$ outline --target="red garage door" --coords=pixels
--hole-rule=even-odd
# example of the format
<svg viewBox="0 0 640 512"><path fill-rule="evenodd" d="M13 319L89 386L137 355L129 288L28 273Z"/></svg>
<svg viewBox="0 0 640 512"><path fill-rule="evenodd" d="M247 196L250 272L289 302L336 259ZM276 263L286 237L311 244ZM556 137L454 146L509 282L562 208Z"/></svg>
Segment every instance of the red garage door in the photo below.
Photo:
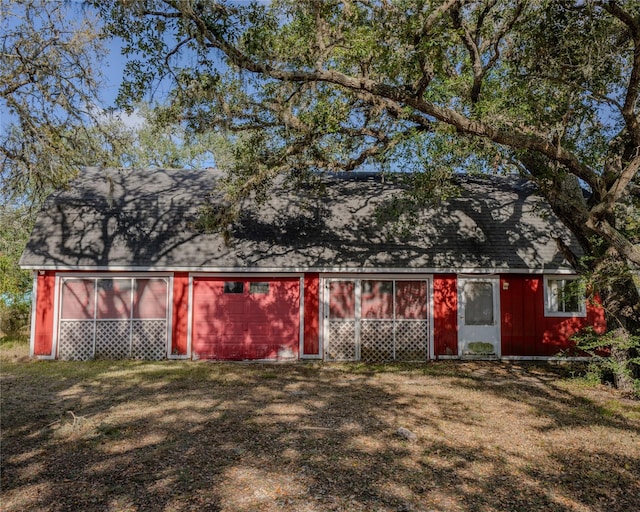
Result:
<svg viewBox="0 0 640 512"><path fill-rule="evenodd" d="M299 278L201 278L194 279L192 348L197 358L229 360L297 358L300 332L300 291Z"/></svg>

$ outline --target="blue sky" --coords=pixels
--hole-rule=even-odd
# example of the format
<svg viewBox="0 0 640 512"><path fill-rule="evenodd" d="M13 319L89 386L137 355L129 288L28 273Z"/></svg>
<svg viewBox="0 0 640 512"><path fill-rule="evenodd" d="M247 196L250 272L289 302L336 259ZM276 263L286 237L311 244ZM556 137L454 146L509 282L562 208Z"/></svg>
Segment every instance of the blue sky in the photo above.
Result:
<svg viewBox="0 0 640 512"><path fill-rule="evenodd" d="M111 109L115 108L115 102L122 79L125 66L128 58L122 55L122 41L117 39L110 39L103 42L108 53L102 64L102 82L100 90L100 97L101 103L96 107L107 109ZM83 4L83 0L72 0L66 4L70 19L80 19L85 16L91 15L92 9ZM4 102L0 100L0 132L4 133L12 119L7 110ZM2 24L9 27L18 23L10 16L2 20ZM125 122L131 121L135 124L138 120L133 115L133 119L121 113L122 117ZM154 99L155 101L163 99L157 95ZM233 3L245 3L245 1L241 0ZM259 0L268 3L269 0Z"/></svg>
<svg viewBox="0 0 640 512"><path fill-rule="evenodd" d="M107 108L115 106L115 100L123 75L123 71L126 61L125 57L121 53L122 42L118 40L109 40L104 43L109 54L103 63L101 71L103 75L104 82L100 90L102 103L97 107ZM0 132L5 133L9 125L13 120L7 109L4 101L0 101ZM73 18L80 18L86 15L86 8L81 6L82 0L72 0L68 6L68 14ZM1 20L4 27L10 28L18 25L17 20L11 16L7 16Z"/></svg>
<svg viewBox="0 0 640 512"><path fill-rule="evenodd" d="M121 54L122 42L115 39L107 42L108 56L105 60L105 67L104 72L105 86L102 90L103 99L105 102L105 107L110 107L115 106L115 101L123 75L124 67L126 63L126 58Z"/></svg>

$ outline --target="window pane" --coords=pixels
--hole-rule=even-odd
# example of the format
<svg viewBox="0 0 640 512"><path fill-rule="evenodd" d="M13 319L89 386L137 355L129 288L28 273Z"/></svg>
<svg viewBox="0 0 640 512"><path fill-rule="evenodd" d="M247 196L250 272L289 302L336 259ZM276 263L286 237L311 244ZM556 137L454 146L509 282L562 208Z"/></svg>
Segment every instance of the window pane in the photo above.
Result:
<svg viewBox="0 0 640 512"><path fill-rule="evenodd" d="M548 280L547 285L548 306L548 310L555 312L562 310L559 307L559 288L557 280Z"/></svg>
<svg viewBox="0 0 640 512"><path fill-rule="evenodd" d="M480 282L466 282L464 286L465 302L465 325L494 325L493 295L493 287L492 283Z"/></svg>
<svg viewBox="0 0 640 512"><path fill-rule="evenodd" d="M380 281L368 280L362 282L361 307L361 318L388 319L393 319L393 281Z"/></svg>
<svg viewBox="0 0 640 512"><path fill-rule="evenodd" d="M427 319L427 284L423 281L396 281L396 318L401 319Z"/></svg>
<svg viewBox="0 0 640 512"><path fill-rule="evenodd" d="M242 294L244 291L244 282L225 282L224 285L224 293L229 294Z"/></svg>
<svg viewBox="0 0 640 512"><path fill-rule="evenodd" d="M249 293L252 294L268 294L269 292L269 282L250 282Z"/></svg>
<svg viewBox="0 0 640 512"><path fill-rule="evenodd" d="M580 301L577 295L568 294L563 297L563 307L565 312L581 312Z"/></svg>
<svg viewBox="0 0 640 512"><path fill-rule="evenodd" d="M355 319L355 287L354 282L348 281L331 281L329 284L329 317L332 319Z"/></svg>
<svg viewBox="0 0 640 512"><path fill-rule="evenodd" d="M97 319L129 319L131 310L131 279L98 279L98 292Z"/></svg>
<svg viewBox="0 0 640 512"><path fill-rule="evenodd" d="M133 317L143 319L165 319L167 315L167 282L163 279L135 279L136 289L134 296L134 308Z"/></svg>
<svg viewBox="0 0 640 512"><path fill-rule="evenodd" d="M62 288L62 296L61 319L94 319L94 292L95 281L92 279L65 279Z"/></svg>
<svg viewBox="0 0 640 512"><path fill-rule="evenodd" d="M579 313L583 312L584 302L584 289L581 281L576 279L549 279L547 283L548 289L548 310L555 312Z"/></svg>

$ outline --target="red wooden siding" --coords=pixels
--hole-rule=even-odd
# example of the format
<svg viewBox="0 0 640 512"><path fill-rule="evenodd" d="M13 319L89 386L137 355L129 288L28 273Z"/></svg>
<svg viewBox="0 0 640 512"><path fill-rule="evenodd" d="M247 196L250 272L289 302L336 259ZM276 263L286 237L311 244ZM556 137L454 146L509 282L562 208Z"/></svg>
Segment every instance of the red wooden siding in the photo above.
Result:
<svg viewBox="0 0 640 512"><path fill-rule="evenodd" d="M188 273L175 273L173 279L173 299L172 328L171 332L172 336L171 351L171 355L179 355L183 356L188 354L188 342L187 338L188 326L189 283L189 277Z"/></svg>
<svg viewBox="0 0 640 512"><path fill-rule="evenodd" d="M193 291L193 349L199 356L223 359L275 359L284 351L297 358L300 345L300 278L195 277ZM605 328L604 310L597 305L587 304L586 317L544 316L544 276L522 275L502 275L500 280L501 352L503 356L553 356L572 346L571 336L589 324L602 333ZM74 320L110 318L161 319L167 316L168 281L149 274L148 278L136 277L136 291L131 294L131 279L71 277L61 282L59 312L61 320ZM361 318L383 318L418 319L427 317L427 285L422 281L396 281L394 303L392 280L362 280ZM458 354L457 277L453 274L440 274L433 277L433 339L435 357ZM35 356L53 356L55 287L55 272L48 271L37 275L37 293L35 299L33 350ZM171 333L171 355L189 355L188 338L189 273L174 273ZM304 321L302 353L309 356L320 356L319 273L309 273L304 276ZM354 318L355 309L353 281L330 281L330 318ZM223 293L225 281L243 282L242 294Z"/></svg>
<svg viewBox="0 0 640 512"><path fill-rule="evenodd" d="M303 355L319 355L319 273L305 274L304 279L304 330Z"/></svg>
<svg viewBox="0 0 640 512"><path fill-rule="evenodd" d="M37 294L35 306L35 331L33 335L34 344L33 353L36 356L53 356L53 345L54 303L55 297L55 272L47 271L43 274L38 273L37 280Z"/></svg>
<svg viewBox="0 0 640 512"><path fill-rule="evenodd" d="M433 279L433 322L434 352L435 356L448 355L457 355L458 351L457 326L457 279L455 275L436 275Z"/></svg>
<svg viewBox="0 0 640 512"><path fill-rule="evenodd" d="M500 289L502 352L502 356L555 356L561 351L572 347L571 336L588 325L594 326L597 331L603 332L605 327L604 310L597 305L587 304L587 317L546 317L545 313L543 276L526 276L510 275L501 277Z"/></svg>
<svg viewBox="0 0 640 512"><path fill-rule="evenodd" d="M288 352L293 357L298 357L300 331L299 278L256 278L228 277L226 278L198 278L194 279L193 302L193 349L199 357L230 360L253 359L275 359ZM225 292L225 283L229 283L229 290ZM232 284L237 283L237 289Z"/></svg>

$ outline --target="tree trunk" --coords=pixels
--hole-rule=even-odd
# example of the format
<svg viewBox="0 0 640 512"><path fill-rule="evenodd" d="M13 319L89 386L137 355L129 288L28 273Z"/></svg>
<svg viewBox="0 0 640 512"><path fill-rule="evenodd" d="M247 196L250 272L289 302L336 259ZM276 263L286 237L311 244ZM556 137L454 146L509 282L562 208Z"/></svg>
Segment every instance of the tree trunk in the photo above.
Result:
<svg viewBox="0 0 640 512"><path fill-rule="evenodd" d="M614 386L624 394L630 396L634 394L634 378L640 378L638 374L638 367L629 361L633 358L638 356L637 351L630 344L631 334L626 330L622 328L618 328L613 333L616 341L611 346L611 354Z"/></svg>
<svg viewBox="0 0 640 512"><path fill-rule="evenodd" d="M585 275L592 288L599 296L605 311L608 335L603 338L603 345L611 343L608 347L611 355L610 366L614 373L614 384L626 394L633 394L634 381L640 379L640 366L632 361L640 355L640 294L634 282L629 267L630 263L626 252L596 231L590 221L587 203L583 196L580 184L574 176L569 175L563 180L559 180L554 187L543 190L543 194L556 214L578 239L586 257L579 260L575 270ZM533 177L546 175L546 163L535 156L529 155L526 159L528 169Z"/></svg>
<svg viewBox="0 0 640 512"><path fill-rule="evenodd" d="M631 395L638 392L634 387L634 379L636 384L640 378L640 365L633 361L640 356L640 299L638 291L628 269L609 264L605 269L604 265L600 265L600 272L607 272L603 283L597 271L595 282L596 286L600 283L598 288L606 315L608 336L605 338L610 345L611 368L613 372L614 385L625 394Z"/></svg>

